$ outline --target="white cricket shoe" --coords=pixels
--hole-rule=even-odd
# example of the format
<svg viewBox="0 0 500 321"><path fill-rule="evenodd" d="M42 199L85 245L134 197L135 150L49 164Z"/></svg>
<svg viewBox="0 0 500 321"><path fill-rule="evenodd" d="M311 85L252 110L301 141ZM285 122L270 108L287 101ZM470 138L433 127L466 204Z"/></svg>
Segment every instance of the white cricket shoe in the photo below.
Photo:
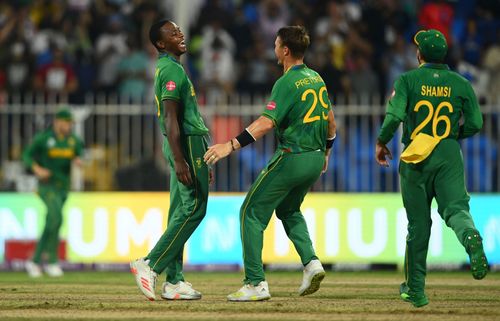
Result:
<svg viewBox="0 0 500 321"><path fill-rule="evenodd" d="M298 291L299 295L303 296L311 294L315 292L320 288L320 284L325 276L325 272L320 261L318 260L311 260L305 267L303 271L303 281Z"/></svg>
<svg viewBox="0 0 500 321"><path fill-rule="evenodd" d="M262 281L256 286L250 284L246 284L237 291L227 296L228 301L234 301L238 302L247 301L258 301L267 300L271 298L269 291L268 284L266 281Z"/></svg>
<svg viewBox="0 0 500 321"><path fill-rule="evenodd" d="M195 290L189 282L179 281L178 283L174 284L165 281L162 285L162 291L161 298L169 300L196 300L201 299L202 295L199 291Z"/></svg>
<svg viewBox="0 0 500 321"><path fill-rule="evenodd" d="M151 268L148 264L150 262L140 258L130 263L131 272L134 274L137 285L142 292L150 301L154 301L156 298L155 294L155 290L157 275Z"/></svg>
<svg viewBox="0 0 500 321"><path fill-rule="evenodd" d="M44 270L47 275L51 277L61 277L65 274L64 273L59 264L55 263L51 263L53 264L49 264L45 265Z"/></svg>
<svg viewBox="0 0 500 321"><path fill-rule="evenodd" d="M26 271L31 278L40 278L42 275L42 270L40 265L32 261L26 261L25 263L25 267Z"/></svg>

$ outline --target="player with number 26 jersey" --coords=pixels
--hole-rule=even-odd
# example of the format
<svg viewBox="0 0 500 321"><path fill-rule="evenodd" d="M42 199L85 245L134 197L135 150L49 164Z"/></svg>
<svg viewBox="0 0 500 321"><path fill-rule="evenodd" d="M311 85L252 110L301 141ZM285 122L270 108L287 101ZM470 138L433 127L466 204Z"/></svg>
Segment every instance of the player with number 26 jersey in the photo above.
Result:
<svg viewBox="0 0 500 321"><path fill-rule="evenodd" d="M387 111L376 145L376 161L383 166L389 166L386 156L392 157L386 145L392 138L402 121L403 129L402 141L405 146L399 168L402 196L408 220L408 235L406 240L405 271L405 280L400 287L400 297L418 307L428 304L428 299L425 293L426 260L431 228L431 205L433 198L437 201L439 214L453 231L469 255L472 275L476 279L485 278L489 267L482 245L482 240L469 212L469 196L465 188L463 159L458 141L476 134L482 128L482 116L473 90L468 81L448 68L443 62L448 48L446 40L441 32L432 29L419 31L414 37L420 67L404 74L396 81L393 93L387 105ZM463 124L459 123L463 116Z"/></svg>
<svg viewBox="0 0 500 321"><path fill-rule="evenodd" d="M394 93L387 104L387 114L404 122L402 141L406 147L412 141L419 132L442 138L457 139L466 138L475 134L482 124L482 117L478 105L476 97L470 84L467 80L455 72L449 70L447 64L424 63L418 68L401 75L394 85ZM384 143L390 139L390 127L382 127L381 138ZM459 122L463 113L465 124L460 129Z"/></svg>

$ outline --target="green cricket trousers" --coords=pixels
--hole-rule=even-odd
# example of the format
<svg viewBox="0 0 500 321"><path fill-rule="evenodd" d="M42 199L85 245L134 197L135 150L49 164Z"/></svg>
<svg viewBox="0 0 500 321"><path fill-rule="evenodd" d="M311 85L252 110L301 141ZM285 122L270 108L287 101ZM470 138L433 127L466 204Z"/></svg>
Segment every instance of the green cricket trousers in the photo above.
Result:
<svg viewBox="0 0 500 321"><path fill-rule="evenodd" d="M436 198L439 214L445 222L455 233L461 244L465 247L465 242L467 231L476 229L469 210L469 197L465 185L463 160L459 143L453 139L445 139L439 143L434 151L426 160L418 164L408 164L400 161L400 175L402 196L408 219L408 232L406 244L405 264L404 268L407 285L411 294L420 294L424 293L426 271L426 261L431 228L431 199Z"/></svg>
<svg viewBox="0 0 500 321"><path fill-rule="evenodd" d="M58 259L59 230L62 224L62 210L69 192L48 184L40 183L38 193L45 204L47 208L46 222L41 236L37 244L35 252L32 261L40 265L43 253L47 253L48 257L47 259L49 263L56 263Z"/></svg>
<svg viewBox="0 0 500 321"><path fill-rule="evenodd" d="M149 254L146 258L150 260L149 265L155 272L159 274L166 270L166 281L175 284L184 280L182 272L183 255L184 245L205 216L207 207L209 184L209 172L207 164L202 160L208 146L206 136L186 136L182 138L182 146L184 146L184 157L190 168L193 185L187 186L179 182L175 173L173 156L170 150L167 139L164 137L163 148L163 152L170 165L170 205L166 230Z"/></svg>
<svg viewBox="0 0 500 321"><path fill-rule="evenodd" d="M300 209L301 203L310 188L320 175L325 159L324 151L315 151L296 154L278 150L252 185L242 205L240 212L241 235L245 275L245 284L257 285L265 279L262 261L263 234L275 209L277 216L282 222L287 235L294 245L304 265L317 258L309 235L307 226Z"/></svg>

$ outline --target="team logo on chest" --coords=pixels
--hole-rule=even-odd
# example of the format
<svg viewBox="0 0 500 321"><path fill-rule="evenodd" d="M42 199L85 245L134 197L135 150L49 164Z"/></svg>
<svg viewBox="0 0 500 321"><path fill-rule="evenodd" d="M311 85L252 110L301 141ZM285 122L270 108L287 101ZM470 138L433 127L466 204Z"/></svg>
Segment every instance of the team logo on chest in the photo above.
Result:
<svg viewBox="0 0 500 321"><path fill-rule="evenodd" d="M168 91L172 91L175 90L176 86L176 83L173 81L168 81L165 86L165 87Z"/></svg>
<svg viewBox="0 0 500 321"><path fill-rule="evenodd" d="M47 141L47 147L49 147L50 148L55 146L56 142L54 138L52 137L50 137Z"/></svg>

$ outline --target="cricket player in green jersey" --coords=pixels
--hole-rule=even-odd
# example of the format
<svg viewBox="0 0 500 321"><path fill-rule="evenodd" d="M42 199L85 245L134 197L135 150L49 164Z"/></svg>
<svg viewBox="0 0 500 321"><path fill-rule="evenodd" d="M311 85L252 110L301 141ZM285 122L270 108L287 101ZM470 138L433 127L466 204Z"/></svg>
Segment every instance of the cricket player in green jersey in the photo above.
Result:
<svg viewBox="0 0 500 321"><path fill-rule="evenodd" d="M380 131L376 147L376 161L383 166L389 166L386 157L393 159L386 145L392 138L400 123L403 122L402 142L405 146L399 167L402 196L408 219L408 233L404 268L406 281L400 287L401 298L417 307L428 305L428 299L425 293L426 260L431 229L431 202L434 197L437 202L439 215L453 231L469 255L472 275L476 279L483 279L488 271L488 264L483 248L481 237L475 226L469 210L469 197L465 185L463 160L458 140L470 137L480 131L483 122L475 94L468 81L448 68L443 62L448 49L445 37L441 32L432 29L418 32L413 39L417 46L417 58L420 64L419 68L402 74L395 83L393 93L387 105L387 113ZM462 117L463 124L459 125Z"/></svg>
<svg viewBox="0 0 500 321"><path fill-rule="evenodd" d="M150 29L150 40L159 53L155 75L154 87L158 118L161 130L165 138L163 142L163 153L170 166L170 204L167 228L155 246L146 257L131 262L131 270L134 274L138 287L148 299L155 300L155 288L157 275L166 271L166 281L162 286L162 299L180 299L190 300L201 298L201 293L193 289L190 283L185 282L182 270L184 245L206 214L209 185L209 168L202 158L208 147L208 131L199 113L195 92L192 84L179 60L181 55L187 51L183 33L174 22L163 20L152 25Z"/></svg>
<svg viewBox="0 0 500 321"><path fill-rule="evenodd" d="M62 224L62 210L70 188L70 174L72 162L81 167L81 157L83 149L83 142L71 131L72 125L72 115L68 109L61 109L56 113L52 126L35 136L32 142L23 152L23 161L26 166L31 169L38 179L38 193L47 208L46 222L41 236L37 244L32 261L27 261L25 267L30 277L42 277L41 263L43 254L48 254L47 263L44 267L44 271L50 276L55 277L62 276L63 272L58 262L59 231Z"/></svg>
<svg viewBox="0 0 500 321"><path fill-rule="evenodd" d="M263 233L274 211L282 222L287 235L294 245L304 266L303 282L298 291L299 295L308 295L317 291L325 275L323 267L315 253L300 206L309 189L328 165L328 159L336 132L335 122L325 83L318 73L308 68L303 61L305 52L309 44L309 37L304 27L290 26L279 29L275 43L275 53L279 64L283 66L284 74L274 85L270 100L261 116L235 138L226 143L211 146L203 158L209 164L213 164L230 153L255 141L274 128L279 141L278 149L251 187L240 210L241 235L245 273L244 286L238 291L227 296L229 301L257 301L269 299L270 295L262 264Z"/></svg>

